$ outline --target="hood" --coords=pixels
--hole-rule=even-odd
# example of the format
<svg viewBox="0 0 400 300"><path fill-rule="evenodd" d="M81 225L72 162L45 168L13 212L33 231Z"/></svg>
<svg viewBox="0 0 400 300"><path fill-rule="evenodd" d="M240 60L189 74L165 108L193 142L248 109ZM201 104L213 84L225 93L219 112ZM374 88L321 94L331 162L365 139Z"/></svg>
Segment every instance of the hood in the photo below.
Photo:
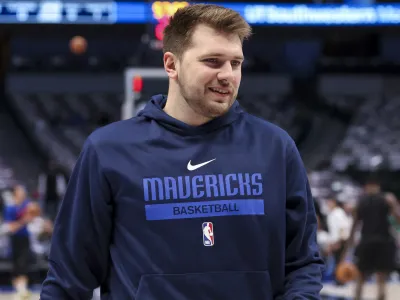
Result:
<svg viewBox="0 0 400 300"><path fill-rule="evenodd" d="M182 135L195 135L202 134L214 131L220 128L228 125L235 121L244 111L236 100L229 111L223 115L212 120L206 123L199 126L194 126L187 124L172 117L163 111L165 105L167 100L167 97L163 95L154 95L146 105L143 110L138 113L138 116L142 116L154 120L162 126L170 130Z"/></svg>

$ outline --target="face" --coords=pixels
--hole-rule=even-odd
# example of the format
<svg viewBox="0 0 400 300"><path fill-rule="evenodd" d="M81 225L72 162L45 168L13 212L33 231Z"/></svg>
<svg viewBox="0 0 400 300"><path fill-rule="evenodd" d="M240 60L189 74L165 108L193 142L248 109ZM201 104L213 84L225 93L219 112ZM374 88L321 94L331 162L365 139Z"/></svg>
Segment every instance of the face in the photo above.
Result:
<svg viewBox="0 0 400 300"><path fill-rule="evenodd" d="M26 194L25 189L21 186L17 186L15 189L15 199L18 203L18 201L22 201L26 198Z"/></svg>
<svg viewBox="0 0 400 300"><path fill-rule="evenodd" d="M328 199L326 203L329 210L329 211L333 210L336 206L336 202L332 199Z"/></svg>
<svg viewBox="0 0 400 300"><path fill-rule="evenodd" d="M368 194L375 194L380 192L380 186L378 184L370 183L365 186L365 192Z"/></svg>
<svg viewBox="0 0 400 300"><path fill-rule="evenodd" d="M345 204L344 205L344 209L347 214L352 214L354 210L354 208L352 204L348 203L347 203Z"/></svg>
<svg viewBox="0 0 400 300"><path fill-rule="evenodd" d="M237 35L218 32L210 27L203 25L199 25L195 30L192 37L192 43L179 60L175 58L175 72L168 74L177 82L181 96L190 107L198 114L207 118L215 118L227 112L234 102L237 96L241 78L241 70L243 59L242 43Z"/></svg>

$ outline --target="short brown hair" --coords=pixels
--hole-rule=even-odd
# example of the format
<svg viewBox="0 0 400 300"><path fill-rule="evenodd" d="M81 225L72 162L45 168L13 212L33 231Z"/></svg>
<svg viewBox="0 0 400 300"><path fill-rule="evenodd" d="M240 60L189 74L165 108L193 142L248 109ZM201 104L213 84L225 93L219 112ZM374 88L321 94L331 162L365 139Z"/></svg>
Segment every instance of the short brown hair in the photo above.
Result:
<svg viewBox="0 0 400 300"><path fill-rule="evenodd" d="M202 24L210 26L216 30L228 33L237 34L242 42L251 36L251 27L238 12L221 6L209 4L194 4L177 10L175 14L170 18L169 23L164 30L163 47L163 52L171 52L180 57L189 47L191 43L191 37L196 26Z"/></svg>

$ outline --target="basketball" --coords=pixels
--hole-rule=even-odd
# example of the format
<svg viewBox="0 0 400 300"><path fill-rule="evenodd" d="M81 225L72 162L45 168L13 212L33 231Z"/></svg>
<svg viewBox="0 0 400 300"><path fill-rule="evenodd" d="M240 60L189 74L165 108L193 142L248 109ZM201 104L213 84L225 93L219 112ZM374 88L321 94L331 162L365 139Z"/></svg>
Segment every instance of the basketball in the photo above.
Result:
<svg viewBox="0 0 400 300"><path fill-rule="evenodd" d="M87 48L87 42L85 38L81 36L74 36L70 41L70 51L76 55L80 55L86 52Z"/></svg>
<svg viewBox="0 0 400 300"><path fill-rule="evenodd" d="M336 269L336 275L338 280L342 283L346 283L352 281L356 279L358 275L358 271L356 267L353 263L349 262L343 262L339 263Z"/></svg>

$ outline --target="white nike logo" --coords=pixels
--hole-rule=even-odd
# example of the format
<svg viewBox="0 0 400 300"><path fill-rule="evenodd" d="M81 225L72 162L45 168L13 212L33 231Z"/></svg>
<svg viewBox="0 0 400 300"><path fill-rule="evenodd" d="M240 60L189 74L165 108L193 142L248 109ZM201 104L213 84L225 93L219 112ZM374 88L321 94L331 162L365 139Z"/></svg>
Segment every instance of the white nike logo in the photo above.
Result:
<svg viewBox="0 0 400 300"><path fill-rule="evenodd" d="M187 169L190 171L192 171L204 166L217 159L215 158L213 159L196 165L192 165L190 160L187 165Z"/></svg>

